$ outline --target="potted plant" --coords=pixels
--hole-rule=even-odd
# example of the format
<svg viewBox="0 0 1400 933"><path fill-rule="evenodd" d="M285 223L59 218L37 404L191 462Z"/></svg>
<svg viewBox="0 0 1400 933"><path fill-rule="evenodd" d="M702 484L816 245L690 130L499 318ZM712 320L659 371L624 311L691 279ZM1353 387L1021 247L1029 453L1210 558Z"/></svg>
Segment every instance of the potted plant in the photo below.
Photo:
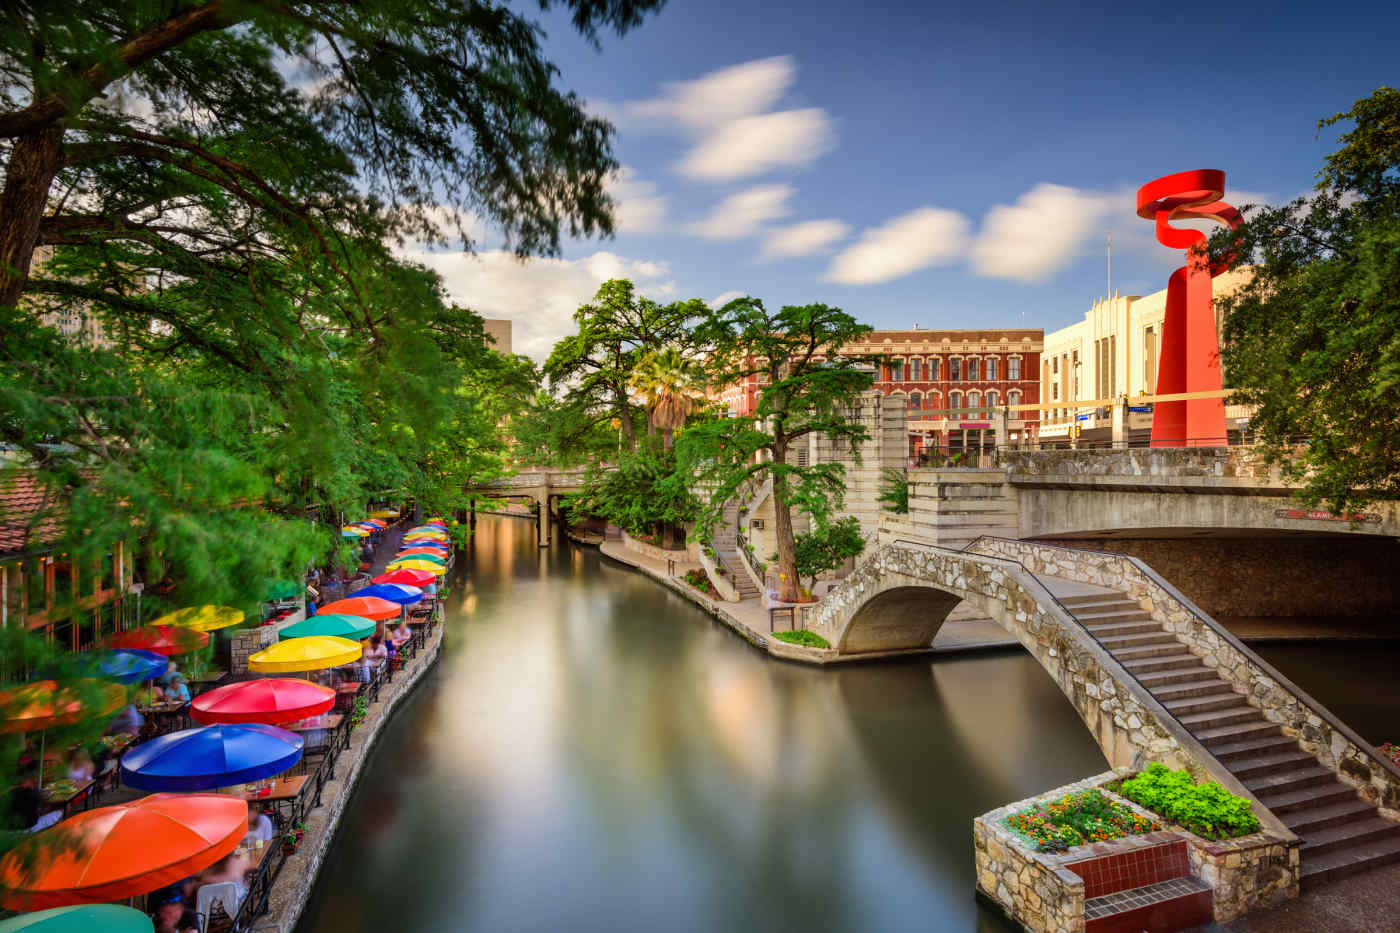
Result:
<svg viewBox="0 0 1400 933"><path fill-rule="evenodd" d="M350 728L352 729L364 721L367 715L368 702L366 697L359 696L355 699L353 708L350 715Z"/></svg>
<svg viewBox="0 0 1400 933"><path fill-rule="evenodd" d="M285 855L293 854L297 851L298 843L298 838L295 832L290 831L283 836L282 845L282 850Z"/></svg>
<svg viewBox="0 0 1400 933"><path fill-rule="evenodd" d="M295 825L293 832L295 839L298 845L303 838L307 830L306 823L303 821L299 821Z"/></svg>

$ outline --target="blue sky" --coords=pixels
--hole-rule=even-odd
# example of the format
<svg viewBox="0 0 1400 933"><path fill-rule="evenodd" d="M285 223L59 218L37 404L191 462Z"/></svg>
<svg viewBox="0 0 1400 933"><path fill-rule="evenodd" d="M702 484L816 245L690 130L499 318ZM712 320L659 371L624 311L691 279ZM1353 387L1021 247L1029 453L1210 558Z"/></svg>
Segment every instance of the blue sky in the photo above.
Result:
<svg viewBox="0 0 1400 933"><path fill-rule="evenodd" d="M500 254L426 256L459 300L488 314L516 319L516 348L540 358L569 325L568 313L608 275L628 275L658 298L753 293L772 305L816 301L838 305L877 327L1060 327L1078 318L1106 290L1105 233L1113 233L1113 287L1127 294L1158 291L1181 256L1154 242L1150 223L1133 216L1135 187L1162 174L1207 166L1227 171L1227 201L1282 200L1307 190L1336 133L1317 136L1316 121L1385 84L1400 84L1400 4L1238 3L1216 7L1157 4L782 3L676 0L627 37L605 36L597 53L556 14L546 15L547 49L562 71L561 82L616 122L621 230L613 240L569 242L561 260L519 264Z"/></svg>

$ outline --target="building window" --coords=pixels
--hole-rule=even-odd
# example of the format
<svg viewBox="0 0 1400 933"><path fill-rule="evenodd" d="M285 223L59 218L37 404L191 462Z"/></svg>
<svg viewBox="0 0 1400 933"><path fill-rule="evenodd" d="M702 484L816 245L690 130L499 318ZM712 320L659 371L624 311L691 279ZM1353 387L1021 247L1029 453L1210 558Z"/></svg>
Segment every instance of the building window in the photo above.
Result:
<svg viewBox="0 0 1400 933"><path fill-rule="evenodd" d="M995 358L990 358L986 360L986 379L989 381L996 381L998 378L998 360Z"/></svg>
<svg viewBox="0 0 1400 933"><path fill-rule="evenodd" d="M1058 383L1052 383L1052 400L1059 400L1059 387Z"/></svg>
<svg viewBox="0 0 1400 933"><path fill-rule="evenodd" d="M981 397L979 392L975 391L970 391L967 396L967 407L972 410L973 417L980 417L983 413L979 410L981 403Z"/></svg>
<svg viewBox="0 0 1400 933"><path fill-rule="evenodd" d="M978 360L975 358L968 358L966 361L966 379L969 381L976 381L978 378Z"/></svg>
<svg viewBox="0 0 1400 933"><path fill-rule="evenodd" d="M922 397L920 393L916 392L910 394L909 409L917 411L921 409Z"/></svg>
<svg viewBox="0 0 1400 933"><path fill-rule="evenodd" d="M917 382L921 381L922 360L916 358L910 361L911 377L911 381Z"/></svg>
<svg viewBox="0 0 1400 933"><path fill-rule="evenodd" d="M1011 390L1008 394L1008 404L1013 407L1021 404L1021 393L1016 390Z"/></svg>
<svg viewBox="0 0 1400 933"><path fill-rule="evenodd" d="M910 361L905 360L902 365L903 371L903 381L910 382L912 378Z"/></svg>
<svg viewBox="0 0 1400 933"><path fill-rule="evenodd" d="M1156 394L1157 360L1158 349L1155 330L1155 326L1147 326L1144 333L1144 383L1142 387L1142 394Z"/></svg>
<svg viewBox="0 0 1400 933"><path fill-rule="evenodd" d="M1059 357L1057 356L1052 358L1052 373L1058 376L1059 372Z"/></svg>
<svg viewBox="0 0 1400 933"><path fill-rule="evenodd" d="M962 408L962 392L954 391L949 394L949 408L957 413L954 417L961 417L961 412L956 411Z"/></svg>
<svg viewBox="0 0 1400 933"><path fill-rule="evenodd" d="M986 404L990 413L995 414L998 404L999 394L995 391L989 391L986 396Z"/></svg>
<svg viewBox="0 0 1400 933"><path fill-rule="evenodd" d="M960 381L962 378L961 358L954 357L949 360L949 379L952 381Z"/></svg>
<svg viewBox="0 0 1400 933"><path fill-rule="evenodd" d="M1014 381L1021 379L1020 372L1020 358L1012 356L1008 360L1008 379Z"/></svg>
<svg viewBox="0 0 1400 933"><path fill-rule="evenodd" d="M933 357L929 359L929 381L939 381L941 369L941 358L937 357Z"/></svg>

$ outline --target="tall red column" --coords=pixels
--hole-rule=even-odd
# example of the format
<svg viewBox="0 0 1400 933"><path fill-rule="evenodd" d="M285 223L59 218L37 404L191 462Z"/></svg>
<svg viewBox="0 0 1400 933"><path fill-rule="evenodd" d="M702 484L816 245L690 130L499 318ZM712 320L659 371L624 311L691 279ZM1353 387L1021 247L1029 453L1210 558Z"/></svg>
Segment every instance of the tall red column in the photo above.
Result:
<svg viewBox="0 0 1400 933"><path fill-rule="evenodd" d="M1219 391L1222 387L1217 328L1213 308L1212 278L1226 270L1223 264L1212 265L1204 251L1207 235L1195 229L1172 227L1173 219L1204 218L1235 227L1243 221L1238 210L1221 200L1226 175L1220 170L1194 170L1161 177L1139 188L1137 215L1155 221L1157 238L1165 246L1187 250L1187 263L1169 277L1156 391L1158 395ZM1227 441L1223 397L1155 403L1151 441L1153 447L1226 445Z"/></svg>

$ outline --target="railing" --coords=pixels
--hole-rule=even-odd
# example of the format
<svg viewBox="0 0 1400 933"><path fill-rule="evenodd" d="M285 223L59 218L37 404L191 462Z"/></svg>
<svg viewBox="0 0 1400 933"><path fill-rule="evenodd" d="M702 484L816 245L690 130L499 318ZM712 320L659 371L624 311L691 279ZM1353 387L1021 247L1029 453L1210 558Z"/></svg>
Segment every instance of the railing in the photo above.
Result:
<svg viewBox="0 0 1400 933"><path fill-rule="evenodd" d="M737 553L754 580L758 581L761 595L766 592L769 587L766 572L762 572L754 563L750 553L751 547L743 534L736 534Z"/></svg>
<svg viewBox="0 0 1400 933"><path fill-rule="evenodd" d="M982 541L1076 552L1088 552L1130 565L1189 612L1197 622L1208 629L1286 691L1296 700L1341 734L1400 785L1400 768L1358 735L1326 708L1243 643L1232 633L1194 603L1143 561L1130 555L1088 548L1074 548L1040 542L1027 542L993 536L980 536L963 547L963 552L978 553L972 549ZM1024 568L1024 564L1012 558L991 558L1011 560ZM1242 698L1246 701L1251 697L1247 695Z"/></svg>

